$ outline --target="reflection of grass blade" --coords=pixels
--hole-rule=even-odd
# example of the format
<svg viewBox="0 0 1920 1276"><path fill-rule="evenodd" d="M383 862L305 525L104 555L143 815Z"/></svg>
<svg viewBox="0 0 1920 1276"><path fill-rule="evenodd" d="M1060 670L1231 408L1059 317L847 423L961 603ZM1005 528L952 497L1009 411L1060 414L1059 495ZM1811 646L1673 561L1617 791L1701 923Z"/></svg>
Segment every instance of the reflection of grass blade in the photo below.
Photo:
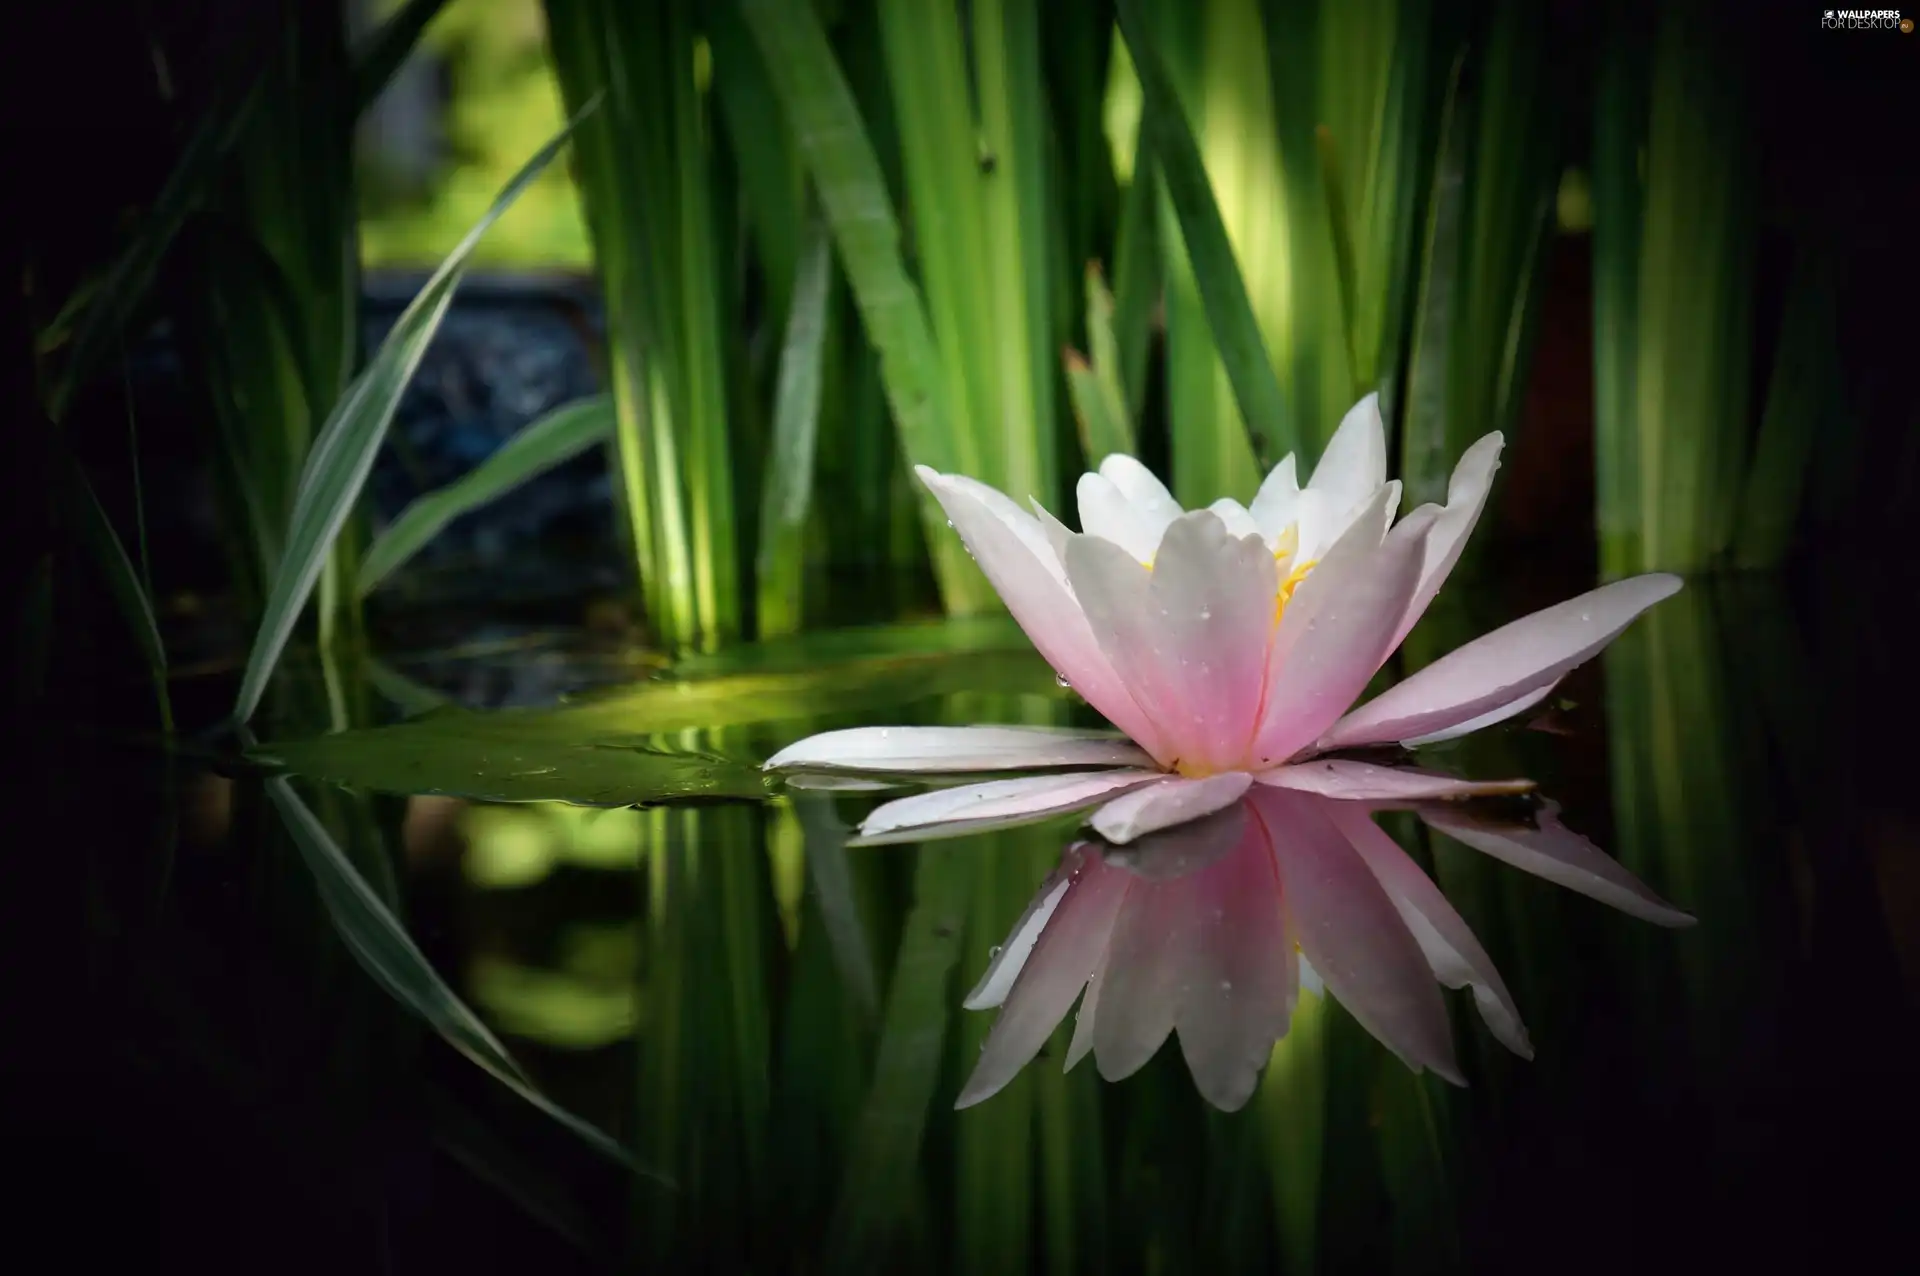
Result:
<svg viewBox="0 0 1920 1276"><path fill-rule="evenodd" d="M855 1129L829 1231L827 1271L876 1270L915 1189L921 1140L944 1058L953 991L951 973L958 957L975 871L968 851L940 843L921 848L915 878L915 906L907 918L891 981L871 1083Z"/></svg>
<svg viewBox="0 0 1920 1276"><path fill-rule="evenodd" d="M384 344L336 407L310 450L295 500L289 533L241 684L233 716L242 722L250 718L328 559L328 555L363 486L404 389L445 314L471 252L483 234L557 155L581 116L577 116L518 172L485 214L435 272L398 320Z"/></svg>
<svg viewBox="0 0 1920 1276"><path fill-rule="evenodd" d="M756 571L758 629L762 637L793 632L801 627L807 522L812 488L831 294L831 246L825 227L814 218L805 228L793 285L773 409L773 432L763 494Z"/></svg>
<svg viewBox="0 0 1920 1276"><path fill-rule="evenodd" d="M266 780L265 788L308 868L336 930L356 960L383 989L429 1025L454 1048L602 1152L629 1163L629 1155L607 1135L543 1097L491 1032L445 983L286 779Z"/></svg>
<svg viewBox="0 0 1920 1276"><path fill-rule="evenodd" d="M1119 0L1119 19L1144 90L1142 133L1151 139L1162 180L1177 219L1185 250L1212 335L1246 427L1270 437L1291 437L1285 402L1236 262L1197 143L1152 37L1142 0Z"/></svg>
<svg viewBox="0 0 1920 1276"><path fill-rule="evenodd" d="M1837 351L1833 306L1833 281L1818 247L1811 247L1796 264L1783 317L1759 431L1740 506L1734 561L1742 568L1772 568L1783 562L1798 520L1810 457L1836 391Z"/></svg>
<svg viewBox="0 0 1920 1276"><path fill-rule="evenodd" d="M1286 1258L1285 1270L1307 1272L1317 1270L1319 1204L1325 1118L1327 998L1315 994L1302 994L1285 1037L1275 1045L1257 1100L1273 1197L1273 1215L1278 1250Z"/></svg>
<svg viewBox="0 0 1920 1276"><path fill-rule="evenodd" d="M805 857L807 874L834 960L850 1003L863 1023L871 1024L879 1010L878 982L872 954L856 903L845 846L846 831L838 822L830 799L801 796L795 799L794 808L805 835Z"/></svg>
<svg viewBox="0 0 1920 1276"><path fill-rule="evenodd" d="M480 508L540 474L606 441L613 434L612 400L602 395L561 406L526 426L466 476L411 502L374 541L361 560L356 587L362 596L372 591L383 579L417 553L454 519Z"/></svg>

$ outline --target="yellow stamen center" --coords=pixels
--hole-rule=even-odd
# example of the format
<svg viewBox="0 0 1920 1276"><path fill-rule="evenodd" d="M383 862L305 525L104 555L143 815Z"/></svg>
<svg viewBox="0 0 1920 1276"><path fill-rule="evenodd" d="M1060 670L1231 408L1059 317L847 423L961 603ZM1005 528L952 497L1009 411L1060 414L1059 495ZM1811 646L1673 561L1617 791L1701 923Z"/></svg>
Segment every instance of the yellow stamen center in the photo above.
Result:
<svg viewBox="0 0 1920 1276"><path fill-rule="evenodd" d="M1298 536L1297 525L1291 524L1277 537L1273 553L1276 564L1284 573L1279 584L1275 600L1274 621L1276 625L1280 622L1286 606L1301 583L1317 563L1317 559L1295 562L1291 561L1298 550Z"/></svg>

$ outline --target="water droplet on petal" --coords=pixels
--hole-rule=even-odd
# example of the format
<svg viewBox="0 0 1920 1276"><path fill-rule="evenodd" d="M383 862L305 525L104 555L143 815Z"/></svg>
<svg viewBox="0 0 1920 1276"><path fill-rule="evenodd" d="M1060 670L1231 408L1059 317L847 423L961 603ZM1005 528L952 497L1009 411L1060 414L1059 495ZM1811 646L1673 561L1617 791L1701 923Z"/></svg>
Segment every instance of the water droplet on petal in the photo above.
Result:
<svg viewBox="0 0 1920 1276"><path fill-rule="evenodd" d="M1220 990L1224 992L1230 992L1232 987L1231 980L1220 980Z"/></svg>
<svg viewBox="0 0 1920 1276"><path fill-rule="evenodd" d="M1211 619L1212 613L1210 608L1203 608L1199 614L1200 619L1205 620Z"/></svg>
<svg viewBox="0 0 1920 1276"><path fill-rule="evenodd" d="M998 957L1003 950L1003 946L999 945L995 945L990 947L988 955L990 960Z"/></svg>
<svg viewBox="0 0 1920 1276"><path fill-rule="evenodd" d="M953 529L955 525L951 519L946 520L946 525L949 529Z"/></svg>
<svg viewBox="0 0 1920 1276"><path fill-rule="evenodd" d="M1057 685L1064 689L1071 689L1072 685L1069 679L1064 675L1056 672L1055 680Z"/></svg>

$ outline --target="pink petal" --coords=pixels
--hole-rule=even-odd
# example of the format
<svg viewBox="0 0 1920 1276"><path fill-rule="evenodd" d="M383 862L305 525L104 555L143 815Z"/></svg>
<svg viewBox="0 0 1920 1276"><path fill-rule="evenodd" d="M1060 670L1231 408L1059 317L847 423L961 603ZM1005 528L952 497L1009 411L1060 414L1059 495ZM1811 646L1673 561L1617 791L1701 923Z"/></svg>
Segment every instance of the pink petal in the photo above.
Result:
<svg viewBox="0 0 1920 1276"><path fill-rule="evenodd" d="M765 765L767 769L796 768L905 772L1001 771L1061 766L1150 766L1151 758L1130 741L1113 733L1012 726L974 726L966 727L869 727L831 731L810 736L776 753Z"/></svg>
<svg viewBox="0 0 1920 1276"><path fill-rule="evenodd" d="M860 836L849 845L875 845L936 839L1013 826L1090 807L1109 797L1163 778L1159 772L1140 769L1025 776L931 791L886 803L874 810L861 825Z"/></svg>
<svg viewBox="0 0 1920 1276"><path fill-rule="evenodd" d="M1682 583L1676 575L1652 574L1616 582L1523 618L1463 646L1401 682L1335 724L1317 743L1322 750L1417 738L1466 722L1548 685L1601 650L1643 611L1677 591Z"/></svg>
<svg viewBox="0 0 1920 1276"><path fill-rule="evenodd" d="M1230 772L1199 779L1164 777L1154 783L1139 787L1103 805L1091 821L1096 831L1111 842L1125 844L1142 836L1206 817L1238 801L1247 791L1253 777L1241 772Z"/></svg>
<svg viewBox="0 0 1920 1276"><path fill-rule="evenodd" d="M1535 787L1530 780L1470 781L1437 773L1383 766L1348 759L1318 758L1264 772L1255 777L1260 783L1346 802L1405 803L1527 793Z"/></svg>
<svg viewBox="0 0 1920 1276"><path fill-rule="evenodd" d="M1424 954L1371 869L1330 821L1323 800L1262 787L1250 798L1270 837L1289 916L1305 956L1330 991L1369 1032L1416 1070L1426 1066L1455 1084L1465 1084L1455 1065L1445 1006Z"/></svg>
<svg viewBox="0 0 1920 1276"><path fill-rule="evenodd" d="M1195 909L1190 876L1159 882L1132 882L1113 928L1107 951L1088 992L1088 1006L1097 1005L1097 1017L1082 1009L1082 1019L1091 1018L1090 1033L1100 1075L1111 1082L1131 1076L1150 1059L1173 1029L1182 970L1168 955L1184 943Z"/></svg>
<svg viewBox="0 0 1920 1276"><path fill-rule="evenodd" d="M1042 891L1059 899L1013 984L985 1043L981 1056L954 1106L964 1109L997 1093L1036 1055L1090 979L1105 949L1117 915L1130 887L1127 874L1103 865L1090 848L1072 848Z"/></svg>
<svg viewBox="0 0 1920 1276"><path fill-rule="evenodd" d="M1463 453L1450 478L1447 504L1437 517L1428 538L1421 579L1391 644L1395 650L1425 611L1456 564L1477 523L1499 466L1504 437L1497 431L1482 437Z"/></svg>
<svg viewBox="0 0 1920 1276"><path fill-rule="evenodd" d="M1532 1048L1514 1002L1501 977L1472 932L1440 890L1395 841L1375 824L1367 810L1355 805L1335 803L1326 808L1332 821L1362 858L1391 899L1425 955L1436 978L1449 989L1470 986L1482 1018L1498 1040L1522 1057L1533 1058Z"/></svg>
<svg viewBox="0 0 1920 1276"><path fill-rule="evenodd" d="M1008 609L1045 658L1091 705L1151 753L1156 750L1153 728L1103 654L1040 524L1001 493L964 477L942 475L922 465L915 471L936 497Z"/></svg>
<svg viewBox="0 0 1920 1276"><path fill-rule="evenodd" d="M1184 948L1168 956L1180 962L1179 998L1174 1025L1189 1069L1202 1096L1216 1108L1235 1112L1249 1100L1276 1041L1287 1032L1297 994L1294 948L1281 901L1280 885L1263 827L1248 818L1243 839L1234 852L1193 874L1188 897L1194 911Z"/></svg>
<svg viewBox="0 0 1920 1276"><path fill-rule="evenodd" d="M1615 860L1585 838L1560 824L1557 805L1549 802L1537 816L1537 828L1492 821L1468 810L1421 808L1421 817L1430 827L1492 857L1544 879L1600 901L1640 919L1671 928L1694 925L1696 918L1661 899Z"/></svg>
<svg viewBox="0 0 1920 1276"><path fill-rule="evenodd" d="M1261 768L1284 762L1326 730L1352 703L1388 656L1394 629L1417 582L1431 515L1411 514L1380 541L1374 532L1389 490L1383 489L1322 561L1302 582L1284 614L1269 655L1266 698L1252 755Z"/></svg>
<svg viewBox="0 0 1920 1276"><path fill-rule="evenodd" d="M1082 535L1070 541L1066 554L1070 579L1110 665L1132 690L1135 701L1155 724L1163 748L1156 754L1169 769L1180 763L1197 770L1221 770L1241 762L1258 710L1278 584L1273 557L1259 537L1231 538L1216 514L1200 511L1177 519L1167 530L1151 571L1106 540Z"/></svg>

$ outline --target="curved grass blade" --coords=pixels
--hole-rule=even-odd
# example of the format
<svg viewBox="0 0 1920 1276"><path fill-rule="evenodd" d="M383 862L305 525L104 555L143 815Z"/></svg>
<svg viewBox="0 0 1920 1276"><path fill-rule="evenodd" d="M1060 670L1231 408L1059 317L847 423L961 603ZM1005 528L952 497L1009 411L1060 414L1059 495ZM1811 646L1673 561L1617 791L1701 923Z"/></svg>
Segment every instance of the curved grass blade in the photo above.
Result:
<svg viewBox="0 0 1920 1276"><path fill-rule="evenodd" d="M363 487L402 393L446 312L470 254L482 235L558 154L580 121L598 104L592 100L509 181L488 211L446 258L397 321L391 333L337 405L315 441L302 473L285 548L271 584L267 605L248 660L234 712L236 721L249 720L314 588L332 546Z"/></svg>
<svg viewBox="0 0 1920 1276"><path fill-rule="evenodd" d="M1277 438L1291 437L1285 400L1249 299L1195 138L1182 109L1169 73L1152 41L1144 0L1119 0L1117 7L1120 26L1142 86L1144 100L1141 129L1151 141L1161 179L1175 213L1208 324L1249 435Z"/></svg>
<svg viewBox="0 0 1920 1276"><path fill-rule="evenodd" d="M1069 349L1063 352L1062 358L1081 444L1089 467L1097 465L1100 459L1115 453L1134 454L1132 433L1125 418L1123 404L1118 410L1099 370L1076 351Z"/></svg>
<svg viewBox="0 0 1920 1276"><path fill-rule="evenodd" d="M522 429L471 472L435 491L417 498L376 538L361 561L356 588L363 598L391 573L418 552L455 519L489 503L531 479L611 439L616 425L611 397L604 394L558 407Z"/></svg>
<svg viewBox="0 0 1920 1276"><path fill-rule="evenodd" d="M632 1166L632 1157L609 1136L541 1095L496 1037L446 984L305 803L284 777L266 780L265 789L308 868L334 926L354 958L387 993L433 1028L448 1044L599 1151Z"/></svg>
<svg viewBox="0 0 1920 1276"><path fill-rule="evenodd" d="M879 1013L878 979L869 942L854 897L852 876L846 852L847 830L837 819L831 798L798 795L792 804L804 836L806 868L832 955L848 999L862 1026L871 1025Z"/></svg>
<svg viewBox="0 0 1920 1276"><path fill-rule="evenodd" d="M142 585L140 575L77 460L66 448L56 442L63 482L68 490L66 508L75 512L78 537L98 567L114 601L142 653L150 675L163 728L171 734L172 720L167 679L167 659L149 596Z"/></svg>
<svg viewBox="0 0 1920 1276"><path fill-rule="evenodd" d="M830 241L824 223L813 217L803 233L776 387L770 459L766 473L756 566L759 632L763 635L792 632L800 627L806 524L812 487L829 306L832 258Z"/></svg>
<svg viewBox="0 0 1920 1276"><path fill-rule="evenodd" d="M1331 131L1324 124L1315 128L1315 139L1333 244L1341 314L1341 326L1349 373L1354 385L1353 398L1361 398L1360 367L1356 337L1357 311L1357 289L1352 227L1337 145Z"/></svg>
<svg viewBox="0 0 1920 1276"><path fill-rule="evenodd" d="M354 52L350 104L352 114L355 119L374 102L414 48L427 27L444 7L446 0L407 0L404 6L384 21Z"/></svg>

